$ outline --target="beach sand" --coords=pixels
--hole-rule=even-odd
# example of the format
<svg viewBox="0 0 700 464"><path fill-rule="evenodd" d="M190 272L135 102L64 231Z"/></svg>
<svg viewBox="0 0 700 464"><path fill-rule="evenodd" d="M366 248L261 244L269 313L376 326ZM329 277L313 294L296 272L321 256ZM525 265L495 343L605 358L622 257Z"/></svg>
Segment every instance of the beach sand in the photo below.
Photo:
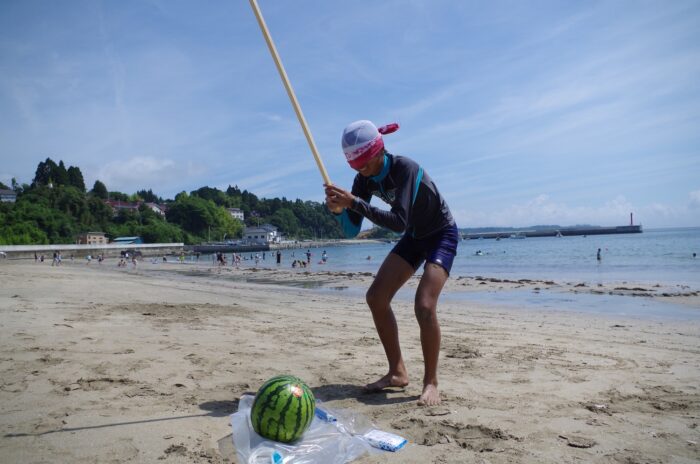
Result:
<svg viewBox="0 0 700 464"><path fill-rule="evenodd" d="M529 308L502 307L445 299L438 308L443 335L439 376L443 405L430 408L416 406L423 372L418 328L410 300L395 303L403 350L412 383L405 390L364 395L360 387L386 373L386 361L362 293L373 277L365 274L238 270L167 264L119 268L110 260L103 264L70 263L55 269L46 264L2 261L0 273L0 463L111 463L134 462L197 463L237 462L228 419L242 393L253 393L270 376L288 372L303 378L329 407L352 410L369 418L381 429L407 437L410 444L403 451L362 457L358 463L551 463L574 462L629 463L692 463L700 461L700 318L683 320L626 317ZM534 291L584 291L576 283L502 282L487 277L452 279L445 292L470 289L506 291L519 286ZM668 292L667 297L681 300L691 315L700 310L697 295ZM591 291L639 292L631 286L616 291L619 286ZM332 290L320 292L309 288L323 284Z"/></svg>

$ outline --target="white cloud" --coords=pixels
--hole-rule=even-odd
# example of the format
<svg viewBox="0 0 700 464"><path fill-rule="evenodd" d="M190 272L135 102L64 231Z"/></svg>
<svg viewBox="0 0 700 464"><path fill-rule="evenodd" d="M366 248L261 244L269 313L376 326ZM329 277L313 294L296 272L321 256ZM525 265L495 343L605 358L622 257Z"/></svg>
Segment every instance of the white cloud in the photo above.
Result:
<svg viewBox="0 0 700 464"><path fill-rule="evenodd" d="M700 209L700 190L694 190L696 191L691 191L689 194L690 199L689 206L692 209Z"/></svg>
<svg viewBox="0 0 700 464"><path fill-rule="evenodd" d="M129 194L139 188L151 188L157 193L172 185L186 185L187 176L200 175L203 169L190 162L180 163L168 158L160 158L148 156L136 156L128 159L112 161L100 168L96 178L103 182L110 191L124 191Z"/></svg>

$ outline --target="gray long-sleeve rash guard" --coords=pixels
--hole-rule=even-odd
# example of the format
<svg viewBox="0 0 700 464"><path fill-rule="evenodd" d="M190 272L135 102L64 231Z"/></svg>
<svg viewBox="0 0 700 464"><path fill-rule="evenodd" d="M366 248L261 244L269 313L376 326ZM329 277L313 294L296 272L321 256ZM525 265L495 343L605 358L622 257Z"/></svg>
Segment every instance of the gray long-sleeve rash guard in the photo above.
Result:
<svg viewBox="0 0 700 464"><path fill-rule="evenodd" d="M432 180L417 163L408 158L386 153L384 157L383 168L377 176L367 177L357 174L354 180L351 192L356 198L351 209L344 209L341 214L336 215L342 226L345 236L349 238L357 236L364 216L374 223L396 232L404 232L412 234L416 238L421 239L455 223L448 206ZM382 210L368 204L374 194L392 207L390 211Z"/></svg>

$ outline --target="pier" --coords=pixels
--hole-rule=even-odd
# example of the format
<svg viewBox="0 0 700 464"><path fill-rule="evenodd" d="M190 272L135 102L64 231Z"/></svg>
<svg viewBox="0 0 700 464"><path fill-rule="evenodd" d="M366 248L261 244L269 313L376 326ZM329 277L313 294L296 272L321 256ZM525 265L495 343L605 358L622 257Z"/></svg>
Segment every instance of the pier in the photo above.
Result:
<svg viewBox="0 0 700 464"><path fill-rule="evenodd" d="M463 234L463 239L495 239L516 238L539 237L553 237L576 236L619 234L642 233L642 225L628 225L626 226L604 227L590 227L586 228L574 227L556 229L536 230L514 230Z"/></svg>

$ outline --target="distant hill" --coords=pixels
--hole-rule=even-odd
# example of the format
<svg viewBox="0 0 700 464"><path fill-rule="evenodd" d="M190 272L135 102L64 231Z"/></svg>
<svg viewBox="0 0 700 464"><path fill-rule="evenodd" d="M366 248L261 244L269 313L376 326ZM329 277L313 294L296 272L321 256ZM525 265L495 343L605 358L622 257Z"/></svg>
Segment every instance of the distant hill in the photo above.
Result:
<svg viewBox="0 0 700 464"><path fill-rule="evenodd" d="M303 239L310 238L340 238L343 234L338 222L323 203L282 198L260 198L251 192L230 185L225 191L205 186L193 191L178 193L174 199L163 199L149 188L140 190L132 194L108 190L105 184L96 179L92 190L87 191L81 171L78 167L65 165L61 159L58 164L49 158L38 165L32 184L20 184L13 178L11 188L17 194L14 202L0 202L0 245L75 243L80 234L91 231L105 233L110 240L120 236L139 236L147 243L180 242L194 244L206 241L240 238L245 226L275 225L285 238ZM232 208L244 213L245 223L233 217Z"/></svg>

